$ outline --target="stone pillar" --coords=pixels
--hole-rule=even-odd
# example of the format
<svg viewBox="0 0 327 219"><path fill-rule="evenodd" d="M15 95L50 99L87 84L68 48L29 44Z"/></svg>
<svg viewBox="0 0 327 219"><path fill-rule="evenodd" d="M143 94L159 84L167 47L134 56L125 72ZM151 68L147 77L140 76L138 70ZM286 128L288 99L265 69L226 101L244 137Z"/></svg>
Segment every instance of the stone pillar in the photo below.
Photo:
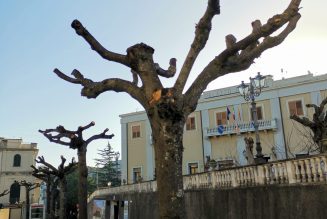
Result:
<svg viewBox="0 0 327 219"><path fill-rule="evenodd" d="M310 93L311 99L311 103L314 104L315 104L319 106L321 102L321 96L320 91L314 91Z"/></svg>
<svg viewBox="0 0 327 219"><path fill-rule="evenodd" d="M207 128L209 128L209 114L207 109L199 111L201 112L202 129L203 151L204 152L203 154L204 158L203 156L204 163L206 160L206 156L210 156L211 158L212 152L210 139L207 136Z"/></svg>
<svg viewBox="0 0 327 219"><path fill-rule="evenodd" d="M123 180L126 180L126 184L128 181L128 124L121 121L121 160L121 178L122 182L121 182L123 185Z"/></svg>
<svg viewBox="0 0 327 219"><path fill-rule="evenodd" d="M287 152L285 148L284 133L282 122L282 116L280 108L280 102L278 97L275 97L270 99L271 111L272 119L276 119L277 121L277 129L278 130L274 131L274 145L277 159L283 159L287 158Z"/></svg>
<svg viewBox="0 0 327 219"><path fill-rule="evenodd" d="M154 156L153 150L152 137L152 133L151 126L149 120L144 121L146 125L145 129L146 139L146 160L147 172L145 173L146 179L144 180L153 180L154 178L154 159L153 154Z"/></svg>

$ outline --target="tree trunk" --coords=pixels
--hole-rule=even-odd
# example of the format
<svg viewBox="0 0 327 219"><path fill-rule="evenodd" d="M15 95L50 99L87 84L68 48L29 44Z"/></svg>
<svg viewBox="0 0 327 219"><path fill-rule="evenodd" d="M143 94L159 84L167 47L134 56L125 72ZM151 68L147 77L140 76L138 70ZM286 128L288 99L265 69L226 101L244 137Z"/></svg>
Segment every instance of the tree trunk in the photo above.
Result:
<svg viewBox="0 0 327 219"><path fill-rule="evenodd" d="M50 218L53 219L55 218L56 214L56 203L57 195L56 197L57 191L58 180L57 179L53 179L55 180L52 183L51 189L50 204Z"/></svg>
<svg viewBox="0 0 327 219"><path fill-rule="evenodd" d="M156 178L158 190L159 214L161 219L166 218L182 219L185 218L185 208L183 186L182 166L183 146L182 142L183 130L185 122L183 118L177 120L169 119L156 118L151 120L152 131L155 153Z"/></svg>
<svg viewBox="0 0 327 219"><path fill-rule="evenodd" d="M30 192L28 187L27 186L25 187L26 193L26 206L25 204L26 210L26 218L28 219L29 218L30 210L30 202L29 198L30 194L29 192Z"/></svg>
<svg viewBox="0 0 327 219"><path fill-rule="evenodd" d="M59 203L60 203L59 213L59 217L60 219L64 219L68 218L66 216L67 213L66 210L66 200L67 184L66 180L65 178L60 180L60 199Z"/></svg>
<svg viewBox="0 0 327 219"><path fill-rule="evenodd" d="M51 216L50 212L51 210L51 204L50 206L51 202L50 204L51 200L51 182L50 179L47 183L46 181L46 218L48 219L52 219Z"/></svg>
<svg viewBox="0 0 327 219"><path fill-rule="evenodd" d="M78 196L78 218L81 219L87 219L87 176L88 172L86 164L86 154L87 148L86 150L87 145L84 145L79 148L78 149L78 167L79 177Z"/></svg>

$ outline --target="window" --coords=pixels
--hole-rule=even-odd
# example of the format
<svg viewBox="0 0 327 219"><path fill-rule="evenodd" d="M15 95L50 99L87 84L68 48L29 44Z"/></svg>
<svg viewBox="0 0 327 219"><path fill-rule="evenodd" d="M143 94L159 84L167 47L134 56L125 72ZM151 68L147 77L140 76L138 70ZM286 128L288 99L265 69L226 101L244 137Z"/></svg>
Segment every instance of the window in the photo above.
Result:
<svg viewBox="0 0 327 219"><path fill-rule="evenodd" d="M194 174L198 172L198 163L189 163L188 166L188 170L189 174Z"/></svg>
<svg viewBox="0 0 327 219"><path fill-rule="evenodd" d="M256 106L257 116L257 120L263 120L263 107L261 106ZM251 108L250 109L251 119L253 122L253 117Z"/></svg>
<svg viewBox="0 0 327 219"><path fill-rule="evenodd" d="M142 181L141 168L142 167L137 167L139 168L133 168L133 183L141 182Z"/></svg>
<svg viewBox="0 0 327 219"><path fill-rule="evenodd" d="M186 130L195 130L196 128L195 121L195 117L194 116L192 117L188 117L186 123Z"/></svg>
<svg viewBox="0 0 327 219"><path fill-rule="evenodd" d="M21 155L17 154L14 156L13 165L15 167L20 167L21 165Z"/></svg>
<svg viewBox="0 0 327 219"><path fill-rule="evenodd" d="M132 126L132 138L140 138L141 134L140 136L140 125L136 125L138 126Z"/></svg>
<svg viewBox="0 0 327 219"><path fill-rule="evenodd" d="M228 124L227 123L227 113L225 112L217 112L216 115L216 124L217 126L222 125Z"/></svg>
<svg viewBox="0 0 327 219"><path fill-rule="evenodd" d="M302 103L302 101L300 100L296 100L294 101L289 101L288 104L290 116L291 115L303 116L304 114Z"/></svg>
<svg viewBox="0 0 327 219"><path fill-rule="evenodd" d="M13 181L15 182L11 185L10 190L10 195L9 200L10 204L17 204L19 202L20 198L20 186L18 182L17 181Z"/></svg>

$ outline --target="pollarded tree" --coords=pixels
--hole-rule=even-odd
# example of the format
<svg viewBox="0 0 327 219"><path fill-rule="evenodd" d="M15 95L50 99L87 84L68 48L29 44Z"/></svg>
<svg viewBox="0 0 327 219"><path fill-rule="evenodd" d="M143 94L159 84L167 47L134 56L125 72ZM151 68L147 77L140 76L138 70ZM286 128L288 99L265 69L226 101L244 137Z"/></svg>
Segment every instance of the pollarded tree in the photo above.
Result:
<svg viewBox="0 0 327 219"><path fill-rule="evenodd" d="M53 219L55 215L51 215L51 210L50 212L51 207L50 202L52 194L51 193L51 187L53 184L54 177L50 172L49 168L41 166L37 167L36 167L33 165L31 165L32 169L33 169L32 176L33 176L45 182L46 186L46 218L49 219Z"/></svg>
<svg viewBox="0 0 327 219"><path fill-rule="evenodd" d="M194 39L175 82L173 87L164 87L159 77L171 78L176 74L176 59L172 58L168 70L162 69L153 59L154 49L143 43L137 44L128 48L126 55L113 52L104 48L78 20L74 20L71 25L80 36L103 58L123 65L131 69L133 80L129 81L116 78L110 78L97 82L87 78L77 70L73 70L71 77L57 69L54 70L58 77L71 83L82 85L81 95L90 98L95 98L102 93L107 91L126 92L140 103L144 108L151 124L155 156L156 178L157 180L160 218L185 218L182 170L182 162L183 146L182 141L183 129L187 116L196 109L198 100L208 84L219 77L229 73L242 71L250 67L255 58L259 57L264 51L280 44L295 28L300 16L298 12L301 0L291 0L290 4L282 14L275 15L262 25L259 20L252 22L253 30L249 35L238 41L232 34L226 35L226 49L219 54L202 70L189 88L184 88L192 68L200 52L204 48L209 36L213 17L220 13L220 7L219 0L208 0L206 11L196 26ZM284 26L286 27L274 36L271 35ZM140 79L141 85L137 85Z"/></svg>
<svg viewBox="0 0 327 219"><path fill-rule="evenodd" d="M20 186L24 186L25 188L26 199L25 204L25 218L29 218L30 210L30 191L40 186L38 183L33 183L25 181L27 180L22 180L19 184Z"/></svg>
<svg viewBox="0 0 327 219"><path fill-rule="evenodd" d="M73 157L72 162L65 166L66 159L62 156L61 157L61 162L57 169L52 165L50 163L46 162L43 156L39 156L35 161L40 164L44 165L45 168L39 168L39 170L41 170L44 175L48 176L48 175L56 177L58 180L59 185L60 189L59 198L60 196L59 203L60 203L59 210L59 219L63 219L67 218L66 204L67 194L66 196L67 190L67 175L71 173L76 169L77 165ZM34 173L37 169L36 168L32 166Z"/></svg>
<svg viewBox="0 0 327 219"><path fill-rule="evenodd" d="M85 126L80 126L76 131L66 130L63 126L59 126L54 129L39 130L39 132L43 134L49 141L66 146L68 146L73 149L77 149L78 161L78 172L79 176L78 193L79 215L79 219L87 219L87 180L88 172L86 162L86 158L87 146L93 141L99 139L110 139L114 136L113 134L109 135L106 134L109 129L105 129L102 133L90 137L86 140L84 140L83 135L83 131L96 124L93 122Z"/></svg>
<svg viewBox="0 0 327 219"><path fill-rule="evenodd" d="M294 114L290 116L290 118L298 122L304 126L308 127L312 130L313 134L313 139L316 144L319 145L320 149L320 153L326 152L327 151L327 147L326 143L323 142L323 140L327 140L327 115L324 109L326 104L327 104L327 98L325 98L320 104L318 107L316 104L306 104L307 109L308 108L313 108L314 112L312 120L309 119L305 117L300 117Z"/></svg>

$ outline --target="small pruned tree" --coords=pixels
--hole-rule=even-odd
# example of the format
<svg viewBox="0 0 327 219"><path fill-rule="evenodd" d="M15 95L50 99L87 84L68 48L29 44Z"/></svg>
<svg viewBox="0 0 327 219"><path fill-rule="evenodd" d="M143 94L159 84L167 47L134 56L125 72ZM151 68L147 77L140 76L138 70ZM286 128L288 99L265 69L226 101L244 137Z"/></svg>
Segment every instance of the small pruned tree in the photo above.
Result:
<svg viewBox="0 0 327 219"><path fill-rule="evenodd" d="M54 217L54 213L52 216L51 211L50 202L52 194L51 191L51 187L53 184L54 177L50 172L49 168L42 166L34 167L36 166L32 165L31 166L33 170L32 175L33 176L45 182L46 186L46 218L49 219L53 219Z"/></svg>
<svg viewBox="0 0 327 219"><path fill-rule="evenodd" d="M23 181L19 182L19 185L25 187L26 196L25 207L26 208L25 213L25 217L28 218L29 218L30 206L30 191L40 186L38 183L34 183L28 182L25 180L21 180Z"/></svg>
<svg viewBox="0 0 327 219"><path fill-rule="evenodd" d="M43 134L50 141L61 145L68 146L73 149L77 149L78 161L78 168L79 176L78 193L79 215L79 219L87 219L87 180L88 172L87 168L86 159L87 146L93 141L99 139L110 139L115 135L111 134L110 135L106 134L110 129L105 129L102 133L92 136L86 140L84 140L83 135L83 131L95 125L95 122L91 122L91 123L85 126L81 126L75 131L68 130L63 127L65 126L59 126L54 129L39 130L39 132Z"/></svg>
<svg viewBox="0 0 327 219"><path fill-rule="evenodd" d="M68 82L82 86L81 95L90 98L95 98L102 93L107 91L126 92L143 106L147 114L152 130L152 136L155 153L156 176L158 189L159 212L160 218L186 218L183 188L182 167L183 146L182 142L183 130L188 115L196 109L199 98L210 82L224 75L245 70L266 50L281 44L284 40L295 28L300 17L299 8L301 0L292 0L284 12L271 17L264 25L258 20L252 21L252 32L241 40L237 40L231 33L225 37L226 47L222 52L212 59L204 69L200 71L197 77L190 87L186 89L186 84L197 57L205 46L210 34L213 18L220 13L220 0L208 0L207 7L202 17L196 25L195 36L173 86L169 87L164 87L159 77L170 78L177 74L176 59L172 58L169 63L169 68L166 70L153 60L154 49L143 43L137 44L128 48L125 55L113 52L103 47L100 43L78 20L74 20L71 25L75 32L80 36L105 60L112 61L130 68L133 79L129 81L118 78L109 78L98 82L87 78L76 69L72 71L72 77L55 68L54 73L60 78ZM286 27L278 32L282 27Z"/></svg>
<svg viewBox="0 0 327 219"><path fill-rule="evenodd" d="M298 122L304 126L308 127L312 130L313 134L313 138L314 142L318 144L320 149L321 154L322 153L327 152L327 144L323 142L325 141L323 140L327 140L327 115L324 109L326 104L327 104L327 96L320 104L319 106L315 104L306 104L307 109L308 108L313 108L314 110L312 120L306 117L300 117L294 114L290 116L290 118Z"/></svg>
<svg viewBox="0 0 327 219"><path fill-rule="evenodd" d="M8 194L9 194L9 190L4 190L1 194L0 192L0 197L4 196Z"/></svg>
<svg viewBox="0 0 327 219"><path fill-rule="evenodd" d="M42 172L38 174L42 174L46 176L52 176L57 178L59 183L60 191L59 195L60 199L59 201L60 205L59 210L59 219L63 219L67 218L66 204L67 182L67 178L66 180L67 175L71 173L76 169L77 165L73 157L71 161L66 167L65 164L66 160L62 155L61 158L61 162L57 169L52 165L50 163L46 162L43 156L38 156L38 159L34 160L38 163L43 165L44 167L38 169L42 171ZM36 167L32 168L33 168L35 172L36 171Z"/></svg>

